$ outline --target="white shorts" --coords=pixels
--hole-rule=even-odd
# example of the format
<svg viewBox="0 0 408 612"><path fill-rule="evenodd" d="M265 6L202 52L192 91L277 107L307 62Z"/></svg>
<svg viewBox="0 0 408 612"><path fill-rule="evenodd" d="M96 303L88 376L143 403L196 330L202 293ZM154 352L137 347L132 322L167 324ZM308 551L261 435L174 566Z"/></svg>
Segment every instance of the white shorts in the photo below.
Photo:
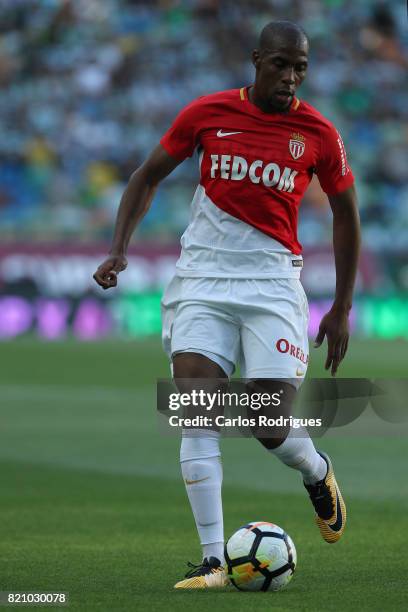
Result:
<svg viewBox="0 0 408 612"><path fill-rule="evenodd" d="M308 361L308 309L307 298L299 279L261 279L185 278L174 276L162 297L163 347L169 358L180 352L195 352L205 355L220 365L229 377L239 363L242 378L252 379L261 378L276 378L302 381L306 373Z"/></svg>

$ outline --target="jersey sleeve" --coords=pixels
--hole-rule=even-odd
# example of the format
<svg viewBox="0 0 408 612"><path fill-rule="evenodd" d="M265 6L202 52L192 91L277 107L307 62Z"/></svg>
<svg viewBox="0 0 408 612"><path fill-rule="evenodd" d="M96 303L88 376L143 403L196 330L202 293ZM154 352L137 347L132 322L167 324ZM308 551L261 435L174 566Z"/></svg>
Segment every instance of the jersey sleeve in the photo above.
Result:
<svg viewBox="0 0 408 612"><path fill-rule="evenodd" d="M169 154L178 160L182 161L188 157L191 157L196 147L199 143L200 119L200 99L194 101L182 109L179 113L171 126L161 139L160 143Z"/></svg>
<svg viewBox="0 0 408 612"><path fill-rule="evenodd" d="M315 170L322 188L327 195L335 195L342 192L354 183L354 177L351 169L348 163L345 148L342 139L340 135L334 126L330 124L322 134L321 149L321 153Z"/></svg>

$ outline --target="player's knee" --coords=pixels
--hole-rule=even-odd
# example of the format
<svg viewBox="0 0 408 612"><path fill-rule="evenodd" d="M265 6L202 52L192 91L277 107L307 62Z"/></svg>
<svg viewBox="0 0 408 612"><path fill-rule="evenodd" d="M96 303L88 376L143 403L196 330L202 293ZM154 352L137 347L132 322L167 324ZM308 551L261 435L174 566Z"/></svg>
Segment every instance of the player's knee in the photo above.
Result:
<svg viewBox="0 0 408 612"><path fill-rule="evenodd" d="M280 435L276 437L262 438L264 437L257 437L257 440L268 450L272 450L280 446L286 439L289 433L289 429L286 435Z"/></svg>
<svg viewBox="0 0 408 612"><path fill-rule="evenodd" d="M270 402L265 402L257 412L256 419L256 425L252 429L252 434L266 449L271 450L281 445L290 433L290 419L296 392L295 387L289 383L280 380L264 379L259 379L248 384L248 388L252 398L256 394L270 397Z"/></svg>

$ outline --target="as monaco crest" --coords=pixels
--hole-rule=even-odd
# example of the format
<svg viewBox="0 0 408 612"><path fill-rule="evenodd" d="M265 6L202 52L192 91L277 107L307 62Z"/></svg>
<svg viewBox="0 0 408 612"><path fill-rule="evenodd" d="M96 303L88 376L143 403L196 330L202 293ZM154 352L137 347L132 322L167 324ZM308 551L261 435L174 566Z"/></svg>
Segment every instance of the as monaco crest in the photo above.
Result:
<svg viewBox="0 0 408 612"><path fill-rule="evenodd" d="M305 150L305 137L299 133L292 133L289 142L289 150L292 156L295 160L300 158L303 154Z"/></svg>

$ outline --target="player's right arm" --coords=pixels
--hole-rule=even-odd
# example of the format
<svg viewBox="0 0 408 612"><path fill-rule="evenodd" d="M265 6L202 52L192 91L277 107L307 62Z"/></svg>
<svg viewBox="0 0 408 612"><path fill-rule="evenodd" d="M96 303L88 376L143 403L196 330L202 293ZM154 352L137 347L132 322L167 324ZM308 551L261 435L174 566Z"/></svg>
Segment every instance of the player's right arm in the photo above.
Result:
<svg viewBox="0 0 408 612"><path fill-rule="evenodd" d="M171 126L161 139L159 144L152 152L143 164L132 175L122 196L116 220L112 245L109 256L98 268L94 275L95 281L105 289L117 286L117 274L126 268L127 264L126 255L127 248L134 229L148 211L158 184L167 176L187 157L191 157L197 146L199 139L200 124L203 114L200 98L182 109Z"/></svg>
<svg viewBox="0 0 408 612"><path fill-rule="evenodd" d="M171 156L160 143L152 152L146 160L131 176L120 202L116 220L112 245L109 255L97 269L92 278L104 289L108 289L117 285L117 274L127 267L126 251L131 237L135 228L149 209L158 184L176 168L183 161Z"/></svg>

